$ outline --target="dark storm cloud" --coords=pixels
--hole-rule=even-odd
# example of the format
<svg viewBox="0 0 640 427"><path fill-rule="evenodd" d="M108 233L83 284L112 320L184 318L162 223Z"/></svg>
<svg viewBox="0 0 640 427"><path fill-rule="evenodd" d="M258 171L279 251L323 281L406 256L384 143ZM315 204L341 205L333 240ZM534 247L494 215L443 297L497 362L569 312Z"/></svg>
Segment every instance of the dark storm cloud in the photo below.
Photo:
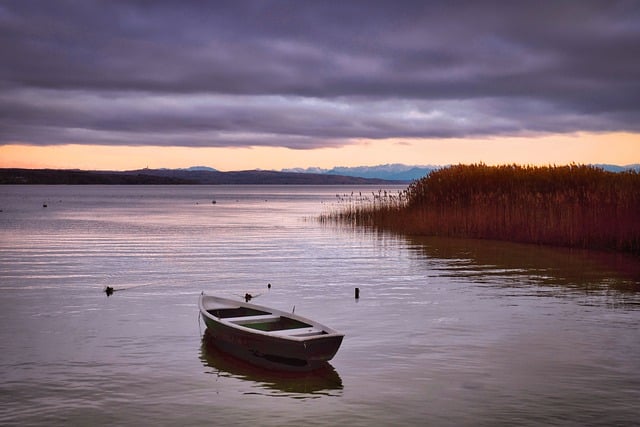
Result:
<svg viewBox="0 0 640 427"><path fill-rule="evenodd" d="M270 1L20 1L0 3L0 143L58 144L83 143L138 145L234 146L267 145L307 148L344 144L354 138L448 137L507 135L535 132L640 131L640 4L636 2L516 2L456 2L356 1L336 2Z"/></svg>

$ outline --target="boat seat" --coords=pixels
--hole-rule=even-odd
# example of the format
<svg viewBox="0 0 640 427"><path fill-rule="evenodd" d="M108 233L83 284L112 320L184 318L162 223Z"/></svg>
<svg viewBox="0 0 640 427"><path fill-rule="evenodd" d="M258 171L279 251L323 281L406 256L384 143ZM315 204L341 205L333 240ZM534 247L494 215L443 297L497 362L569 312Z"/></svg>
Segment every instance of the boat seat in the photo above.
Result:
<svg viewBox="0 0 640 427"><path fill-rule="evenodd" d="M325 333L322 331L311 331L313 332L300 333L292 334L288 336L303 337L308 337L322 335Z"/></svg>
<svg viewBox="0 0 640 427"><path fill-rule="evenodd" d="M247 316L227 318L223 319L223 320L234 323L240 325L255 323L262 322L275 322L279 320L281 316L270 314L266 314L268 315L263 315Z"/></svg>
<svg viewBox="0 0 640 427"><path fill-rule="evenodd" d="M270 335L289 336L305 337L307 336L322 335L323 331L319 329L311 327L306 327L302 328L289 329L270 331L269 333Z"/></svg>

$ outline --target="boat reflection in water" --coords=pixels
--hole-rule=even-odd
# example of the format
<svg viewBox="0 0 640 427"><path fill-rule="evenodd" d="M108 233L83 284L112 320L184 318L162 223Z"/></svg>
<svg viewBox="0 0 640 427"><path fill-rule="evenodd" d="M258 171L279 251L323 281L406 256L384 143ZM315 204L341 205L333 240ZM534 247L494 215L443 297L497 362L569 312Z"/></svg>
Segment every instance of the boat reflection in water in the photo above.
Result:
<svg viewBox="0 0 640 427"><path fill-rule="evenodd" d="M201 358L202 362L207 366L214 369L214 373L221 377L235 378L249 382L253 382L251 390L247 390L244 394L256 394L255 386L269 393L262 393L277 396L287 396L297 398L303 398L339 395L343 387L341 378L335 369L327 361L319 367L311 371L280 371L263 368L247 362L219 349L215 344L215 340L206 330L202 337Z"/></svg>

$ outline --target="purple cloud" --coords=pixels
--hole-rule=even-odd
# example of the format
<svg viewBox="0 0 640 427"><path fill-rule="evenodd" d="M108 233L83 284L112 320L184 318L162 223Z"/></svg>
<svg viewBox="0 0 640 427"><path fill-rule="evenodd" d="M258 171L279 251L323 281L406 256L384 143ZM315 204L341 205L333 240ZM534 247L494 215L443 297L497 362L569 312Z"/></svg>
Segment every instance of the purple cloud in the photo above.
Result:
<svg viewBox="0 0 640 427"><path fill-rule="evenodd" d="M381 1L317 2L277 1L210 2L200 1L23 1L0 4L0 144L21 143L40 145L68 143L142 145L225 146L273 145L300 149L347 144L353 138L458 137L520 134L524 132L640 131L640 4L626 1L533 2L395 2Z"/></svg>

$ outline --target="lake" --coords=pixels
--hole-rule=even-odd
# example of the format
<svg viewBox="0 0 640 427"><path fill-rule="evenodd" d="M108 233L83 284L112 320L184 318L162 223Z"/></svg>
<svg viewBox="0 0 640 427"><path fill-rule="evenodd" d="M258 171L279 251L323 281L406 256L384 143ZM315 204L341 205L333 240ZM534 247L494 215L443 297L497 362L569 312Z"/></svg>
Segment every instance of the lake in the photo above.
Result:
<svg viewBox="0 0 640 427"><path fill-rule="evenodd" d="M0 186L0 425L240 425L281 426L486 425L632 425L640 419L640 260L627 256L486 241L407 237L316 221L317 216L338 207L336 195L377 191L376 187L248 186ZM217 351L203 338L204 326L198 315L197 300L202 291L238 299L247 292L258 295L254 302L310 317L346 334L342 346L326 370L307 374L275 374L243 363ZM117 290L110 298L103 291L107 285ZM354 288L360 288L360 299L354 299Z"/></svg>

